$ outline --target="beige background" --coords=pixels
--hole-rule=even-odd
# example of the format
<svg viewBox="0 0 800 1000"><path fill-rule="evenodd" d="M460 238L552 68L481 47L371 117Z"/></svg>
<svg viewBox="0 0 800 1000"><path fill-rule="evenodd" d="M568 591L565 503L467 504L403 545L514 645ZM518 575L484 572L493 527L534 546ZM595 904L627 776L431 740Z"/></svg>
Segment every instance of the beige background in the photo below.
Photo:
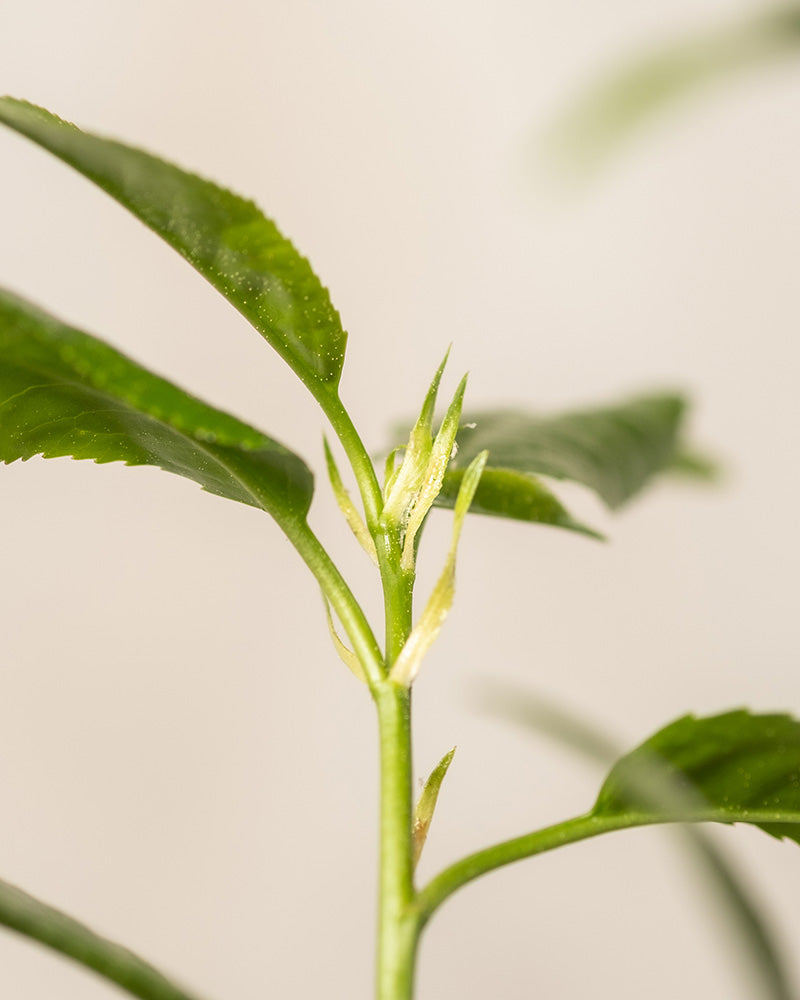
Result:
<svg viewBox="0 0 800 1000"><path fill-rule="evenodd" d="M664 486L613 521L576 490L575 507L611 532L609 547L550 530L474 518L464 531L457 606L419 682L416 724L420 773L456 742L459 747L423 865L427 874L467 850L585 809L601 775L543 739L511 729L480 712L478 690L487 677L516 682L589 716L630 744L686 710L706 713L737 705L800 710L797 661L798 489L800 63L737 82L664 123L579 197L557 199L539 181L531 142L584 81L649 41L748 7L709 0L430 2L231 0L227 2L31 2L0 5L0 89L44 104L85 126L138 143L253 196L309 256L331 290L351 335L342 391L371 449L383 446L387 425L414 407L446 345L454 340L449 386L471 369L470 403L560 407L653 385L683 385L697 397L696 436L726 459L729 480L719 492ZM270 520L157 471L59 461L1 468L0 874L138 949L210 998L369 997L374 881L374 727L367 697L331 654L316 587ZM419 998L676 998L753 999L729 936L670 836L645 830L576 847L514 868L463 891L436 917L422 946ZM1 281L289 443L320 470L321 419L295 379L236 314L159 241L84 181L15 136L0 134ZM740 860L794 953L800 931L800 852L751 830L717 830L717 840ZM113 988L10 935L0 939L1 994L15 1000L102 1000ZM374 581L322 489L312 520L362 592ZM428 586L447 541L447 516L432 522L421 586Z"/></svg>

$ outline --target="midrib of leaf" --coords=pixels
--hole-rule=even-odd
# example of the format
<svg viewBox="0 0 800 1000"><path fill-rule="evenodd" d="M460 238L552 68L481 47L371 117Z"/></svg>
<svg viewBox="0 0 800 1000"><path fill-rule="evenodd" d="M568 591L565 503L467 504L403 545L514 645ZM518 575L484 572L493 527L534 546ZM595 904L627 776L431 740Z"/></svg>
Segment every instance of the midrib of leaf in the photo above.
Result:
<svg viewBox="0 0 800 1000"><path fill-rule="evenodd" d="M752 809L748 807L741 807L728 809L720 808L705 808L699 807L688 810L683 814L679 813L669 816L655 812L635 811L626 811L613 814L622 816L633 825L637 826L676 823L714 822L730 825L740 823L759 825L763 823L783 825L787 826L800 825L800 811L784 810L779 811L768 809Z"/></svg>

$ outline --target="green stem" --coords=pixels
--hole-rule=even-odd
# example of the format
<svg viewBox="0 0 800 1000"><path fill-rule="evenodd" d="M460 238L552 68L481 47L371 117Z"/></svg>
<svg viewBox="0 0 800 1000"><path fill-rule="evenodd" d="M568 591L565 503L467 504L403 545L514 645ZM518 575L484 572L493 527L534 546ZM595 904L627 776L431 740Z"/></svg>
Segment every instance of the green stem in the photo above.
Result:
<svg viewBox="0 0 800 1000"><path fill-rule="evenodd" d="M652 823L652 817L633 818L629 815L606 817L596 817L591 814L586 814L525 835L502 842L474 853L460 860L443 871L418 893L416 905L423 926L439 906L458 889L484 874L506 865L550 850L616 830Z"/></svg>
<svg viewBox="0 0 800 1000"><path fill-rule="evenodd" d="M414 572L403 570L401 564L402 550L397 536L391 527L375 535L375 541L383 587L385 619L385 665L388 672L402 649L412 629Z"/></svg>
<svg viewBox="0 0 800 1000"><path fill-rule="evenodd" d="M378 717L380 748L380 838L379 911L376 1000L411 1000L413 995L416 951L420 925L415 906L413 847L413 765L411 727L411 690L387 679L373 691ZM414 574L401 570L399 538L390 528L375 535L384 593L386 639L385 668L387 674L411 631Z"/></svg>
<svg viewBox="0 0 800 1000"><path fill-rule="evenodd" d="M354 425L337 392L319 392L316 397L343 447L356 479L362 500L367 525L371 532L375 532L383 504L382 493L373 464Z"/></svg>
<svg viewBox="0 0 800 1000"><path fill-rule="evenodd" d="M370 626L360 606L346 582L321 543L305 520L282 522L281 526L319 583L326 597L335 610L359 660L363 667L371 688L381 682L384 676L383 656Z"/></svg>
<svg viewBox="0 0 800 1000"><path fill-rule="evenodd" d="M378 947L376 993L377 1000L413 1000L416 949L421 923L414 904L412 824L412 751L411 740L410 691L387 680L374 693L378 714L380 749L380 859Z"/></svg>

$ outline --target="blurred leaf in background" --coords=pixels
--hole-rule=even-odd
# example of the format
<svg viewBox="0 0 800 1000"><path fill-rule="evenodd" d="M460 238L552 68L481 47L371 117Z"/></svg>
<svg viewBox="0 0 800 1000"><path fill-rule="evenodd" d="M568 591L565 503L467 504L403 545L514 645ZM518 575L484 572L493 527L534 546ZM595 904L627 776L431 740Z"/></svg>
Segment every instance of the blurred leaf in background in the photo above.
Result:
<svg viewBox="0 0 800 1000"><path fill-rule="evenodd" d="M792 3L773 7L732 23L725 23L665 44L589 85L555 122L546 139L548 156L560 170L585 176L602 166L627 143L636 137L658 116L722 81L800 55L800 4Z"/></svg>

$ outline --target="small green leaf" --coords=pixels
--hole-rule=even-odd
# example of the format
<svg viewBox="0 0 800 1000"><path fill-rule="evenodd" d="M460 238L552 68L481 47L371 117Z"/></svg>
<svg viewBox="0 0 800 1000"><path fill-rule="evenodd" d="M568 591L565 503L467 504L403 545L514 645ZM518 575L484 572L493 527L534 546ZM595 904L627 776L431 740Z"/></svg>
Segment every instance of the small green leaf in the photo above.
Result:
<svg viewBox="0 0 800 1000"><path fill-rule="evenodd" d="M442 758L431 773L425 783L414 810L413 833L413 842L414 866L418 862L425 844L437 803L442 784L452 762L456 750L454 746Z"/></svg>
<svg viewBox="0 0 800 1000"><path fill-rule="evenodd" d="M337 387L345 355L346 335L328 294L305 259L252 202L140 150L83 131L36 106L8 97L0 99L0 121L59 157L111 195L184 257L250 321L317 397Z"/></svg>
<svg viewBox="0 0 800 1000"><path fill-rule="evenodd" d="M755 715L741 709L710 718L684 717L664 728L615 764L602 788L591 815L600 819L630 819L630 825L682 821L746 822L757 826L774 836L790 838L800 844L800 722L786 715Z"/></svg>
<svg viewBox="0 0 800 1000"><path fill-rule="evenodd" d="M235 418L204 403L174 385L144 369L108 345L61 322L10 293L0 290L0 461L8 463L40 454L47 458L63 456L105 462L121 461L131 465L153 465L193 480L211 493L264 509L283 525L305 521L313 493L313 476L304 462L277 442Z"/></svg>
<svg viewBox="0 0 800 1000"><path fill-rule="evenodd" d="M0 881L0 925L38 942L90 969L141 1000L192 1000L192 995L169 980L161 973L129 950L103 937L68 915L42 902L9 883Z"/></svg>

